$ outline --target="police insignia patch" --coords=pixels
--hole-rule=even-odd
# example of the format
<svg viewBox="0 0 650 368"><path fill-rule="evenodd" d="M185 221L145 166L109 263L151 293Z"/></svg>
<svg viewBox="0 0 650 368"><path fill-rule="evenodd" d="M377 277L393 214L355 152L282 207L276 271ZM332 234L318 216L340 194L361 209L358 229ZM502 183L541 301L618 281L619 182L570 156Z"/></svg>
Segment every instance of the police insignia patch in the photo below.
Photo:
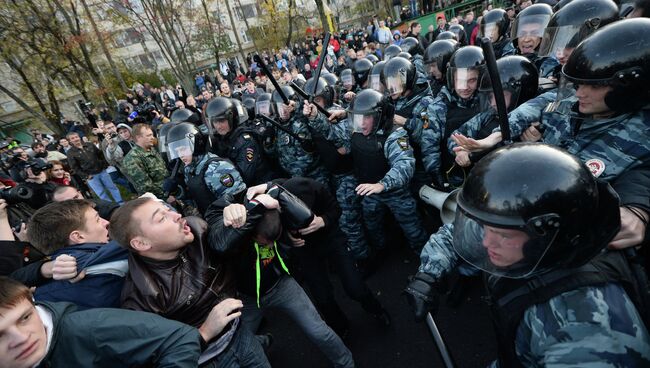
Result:
<svg viewBox="0 0 650 368"><path fill-rule="evenodd" d="M220 181L224 186L229 188L233 186L234 184L234 179L232 175L228 174L225 174L220 177Z"/></svg>
<svg viewBox="0 0 650 368"><path fill-rule="evenodd" d="M254 152L253 148L247 148L246 150L246 154L245 154L247 161L252 162L254 157Z"/></svg>
<svg viewBox="0 0 650 368"><path fill-rule="evenodd" d="M251 138L250 134L246 133L245 133L242 135L244 139L249 139Z"/></svg>
<svg viewBox="0 0 650 368"><path fill-rule="evenodd" d="M289 144L290 140L290 137L289 136L285 136L284 139L284 144Z"/></svg>
<svg viewBox="0 0 650 368"><path fill-rule="evenodd" d="M585 162L588 168L591 172L593 176L597 178L598 177L603 173L605 169L605 165L603 161L599 159L590 159Z"/></svg>
<svg viewBox="0 0 650 368"><path fill-rule="evenodd" d="M401 137L397 139L397 143L398 145L403 151L408 149L409 147L408 137Z"/></svg>

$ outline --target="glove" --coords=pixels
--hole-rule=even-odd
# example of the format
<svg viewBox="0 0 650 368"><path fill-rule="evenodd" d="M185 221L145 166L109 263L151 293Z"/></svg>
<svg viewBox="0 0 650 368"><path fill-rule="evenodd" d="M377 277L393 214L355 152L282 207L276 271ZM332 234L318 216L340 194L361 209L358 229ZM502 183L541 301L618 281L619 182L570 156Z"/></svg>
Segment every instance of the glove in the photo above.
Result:
<svg viewBox="0 0 650 368"><path fill-rule="evenodd" d="M419 271L417 274L409 278L409 283L404 291L408 302L414 312L416 322L421 322L425 317L428 312L435 314L437 310L439 302L437 293L434 292L436 281L434 278L427 274Z"/></svg>
<svg viewBox="0 0 650 368"><path fill-rule="evenodd" d="M163 182L162 188L164 193L170 193L174 191L177 187L178 186L178 182L173 178L165 178Z"/></svg>

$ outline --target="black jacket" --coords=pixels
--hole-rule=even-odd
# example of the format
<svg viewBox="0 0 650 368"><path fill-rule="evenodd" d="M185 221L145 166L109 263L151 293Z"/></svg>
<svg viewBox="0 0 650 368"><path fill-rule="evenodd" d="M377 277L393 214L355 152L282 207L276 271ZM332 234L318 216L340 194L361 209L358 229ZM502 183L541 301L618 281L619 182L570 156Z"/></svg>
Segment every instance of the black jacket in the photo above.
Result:
<svg viewBox="0 0 650 368"><path fill-rule="evenodd" d="M107 168L108 165L101 151L93 143L83 143L82 148L72 147L67 152L68 161L73 174L79 175L82 179L86 179L88 176L98 174L102 171Z"/></svg>

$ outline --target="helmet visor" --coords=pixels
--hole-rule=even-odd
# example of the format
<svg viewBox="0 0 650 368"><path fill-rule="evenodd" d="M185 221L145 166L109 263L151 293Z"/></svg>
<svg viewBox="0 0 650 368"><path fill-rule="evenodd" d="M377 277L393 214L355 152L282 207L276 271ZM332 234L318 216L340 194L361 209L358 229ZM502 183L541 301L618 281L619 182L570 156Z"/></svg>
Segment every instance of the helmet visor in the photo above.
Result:
<svg viewBox="0 0 650 368"><path fill-rule="evenodd" d="M386 89L390 95L398 95L403 93L405 89L406 81L406 75L401 73L396 76L388 76L384 79L386 79Z"/></svg>
<svg viewBox="0 0 650 368"><path fill-rule="evenodd" d="M182 138L184 139L174 141L168 143L167 148L168 146L168 151L169 159L172 160L183 157L192 156L194 151L194 144L192 139L188 138Z"/></svg>
<svg viewBox="0 0 650 368"><path fill-rule="evenodd" d="M237 103L235 104L239 119L239 123L242 124L248 121L249 115L248 117L248 112L241 103Z"/></svg>
<svg viewBox="0 0 650 368"><path fill-rule="evenodd" d="M342 83L345 88L349 88L353 86L354 84L354 80L352 75L350 74L345 74L341 76L341 79Z"/></svg>
<svg viewBox="0 0 650 368"><path fill-rule="evenodd" d="M533 37L542 38L544 34L544 30L550 19L550 15L546 14L537 14L517 18L514 23L511 33L511 38L514 39L529 37Z"/></svg>
<svg viewBox="0 0 650 368"><path fill-rule="evenodd" d="M377 124L378 118L376 113L365 114L357 113L350 113L348 118L351 119L352 123L353 133L360 133L366 136L374 132Z"/></svg>
<svg viewBox="0 0 650 368"><path fill-rule="evenodd" d="M450 86L457 91L460 90L468 90L475 91L478 87L480 74L480 70L477 68L456 68L454 67L449 69L452 79L450 82Z"/></svg>
<svg viewBox="0 0 650 368"><path fill-rule="evenodd" d="M380 79L380 75L376 74L374 74L369 76L369 87L374 90L379 91L377 92L383 93L384 89Z"/></svg>
<svg viewBox="0 0 650 368"><path fill-rule="evenodd" d="M269 117L271 114L271 102L269 101L257 101L255 107L256 111L256 115L263 115Z"/></svg>
<svg viewBox="0 0 650 368"><path fill-rule="evenodd" d="M277 102L275 106L276 106L276 110L279 118L284 121L285 121L289 120L293 111L293 110L290 106L286 105L282 102Z"/></svg>
<svg viewBox="0 0 650 368"><path fill-rule="evenodd" d="M482 76L479 88L479 95L481 111L492 110L496 111L496 106L495 95L489 74L486 73ZM512 111L518 104L518 99L521 88L519 85L510 85L516 83L502 83L502 87L507 111Z"/></svg>
<svg viewBox="0 0 650 368"><path fill-rule="evenodd" d="M541 57L555 57L561 64L565 64L570 54L577 45L581 39L580 34L581 27L576 25L572 25L570 26L552 27L546 28L541 42L538 54Z"/></svg>
<svg viewBox="0 0 650 368"><path fill-rule="evenodd" d="M494 42L498 41L499 37L499 27L497 23L493 22L494 23L489 23L485 24L480 27L479 32L481 37L487 37L493 42Z"/></svg>
<svg viewBox="0 0 650 368"><path fill-rule="evenodd" d="M158 139L158 146L159 150L161 153L165 153L167 152L166 135L167 134L159 134Z"/></svg>
<svg viewBox="0 0 650 368"><path fill-rule="evenodd" d="M457 211L454 225L453 246L458 255L473 266L493 275L511 278L524 278L533 274L538 268L542 260L554 242L560 227L555 228L551 231L539 233L528 230L527 226L512 228L498 227L482 223L469 216L459 207Z"/></svg>

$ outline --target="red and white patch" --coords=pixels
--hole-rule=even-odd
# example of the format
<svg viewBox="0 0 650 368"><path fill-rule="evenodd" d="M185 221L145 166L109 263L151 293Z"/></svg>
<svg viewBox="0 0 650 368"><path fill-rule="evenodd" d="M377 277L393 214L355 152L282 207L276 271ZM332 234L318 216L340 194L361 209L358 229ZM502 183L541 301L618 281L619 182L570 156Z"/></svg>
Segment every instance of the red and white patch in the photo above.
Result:
<svg viewBox="0 0 650 368"><path fill-rule="evenodd" d="M591 159L587 161L586 160L586 164L589 169L594 177L598 177L603 173L605 169L605 165L603 161L598 159Z"/></svg>

